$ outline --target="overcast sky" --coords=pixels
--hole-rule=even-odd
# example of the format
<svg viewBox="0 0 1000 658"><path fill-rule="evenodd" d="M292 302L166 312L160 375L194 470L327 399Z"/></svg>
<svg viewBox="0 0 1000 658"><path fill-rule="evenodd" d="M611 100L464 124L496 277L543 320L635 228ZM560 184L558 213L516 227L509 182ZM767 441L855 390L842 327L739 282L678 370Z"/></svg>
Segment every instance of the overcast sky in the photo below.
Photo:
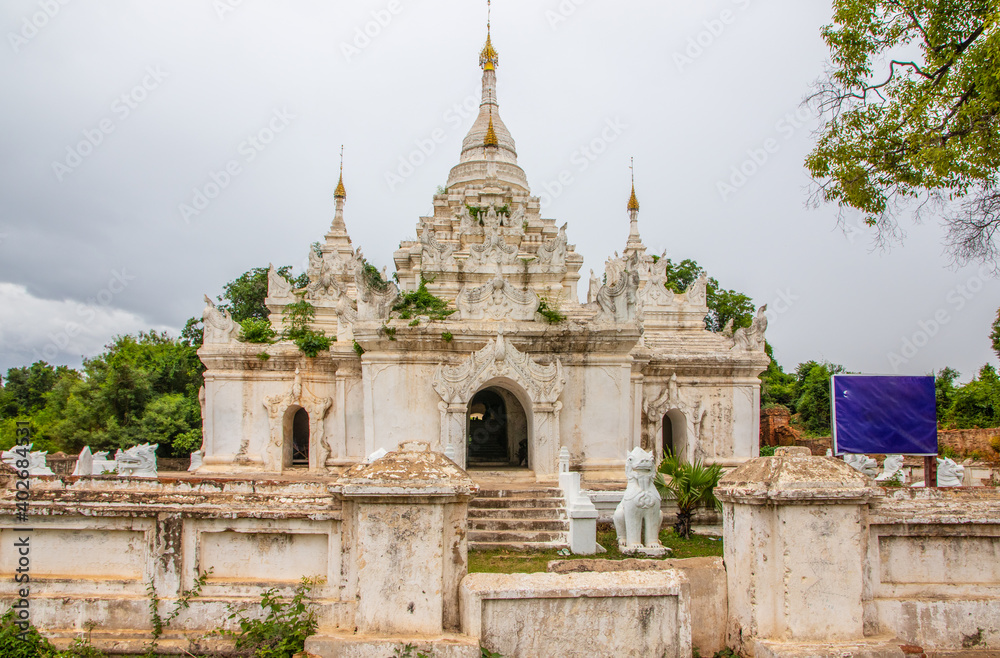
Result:
<svg viewBox="0 0 1000 658"><path fill-rule="evenodd" d="M322 238L332 218L341 143L346 150L347 224L354 241L378 267L388 266L400 240L409 238L454 164L478 103L481 74L477 58L485 36L485 3L472 0L5 0L0 11L0 75L3 82L0 141L0 370L41 360L75 366L118 334L152 328L176 333L227 282L254 266L304 264L309 244ZM747 293L772 310L768 338L786 370L807 359L828 360L860 372L922 374L950 365L969 377L986 362L997 362L986 335L1000 303L1000 283L973 268L949 269L938 220L904 221L906 243L887 252L872 251L871 232L849 216L846 231L837 226L837 208L808 209L809 179L802 166L818 122L799 106L829 55L818 33L831 16L826 3L795 0L561 0L496 0L493 10L493 41L500 54L498 102L535 195L543 195L544 215L569 224L569 240L586 259L583 274L623 248L628 234L629 157L635 157L642 237L651 251L699 261L723 286Z"/></svg>

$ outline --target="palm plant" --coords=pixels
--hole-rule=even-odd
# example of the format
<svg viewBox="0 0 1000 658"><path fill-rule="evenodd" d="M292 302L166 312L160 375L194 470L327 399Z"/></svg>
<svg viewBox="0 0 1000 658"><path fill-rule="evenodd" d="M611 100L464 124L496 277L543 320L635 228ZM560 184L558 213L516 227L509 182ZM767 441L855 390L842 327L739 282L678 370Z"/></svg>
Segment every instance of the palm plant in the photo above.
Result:
<svg viewBox="0 0 1000 658"><path fill-rule="evenodd" d="M669 451L660 464L654 483L663 498L675 500L678 507L677 520L673 527L677 535L686 539L690 538L692 517L695 510L702 505L721 511L721 502L714 496L714 489L722 475L722 467L718 464L706 466L699 460L692 464L688 464Z"/></svg>

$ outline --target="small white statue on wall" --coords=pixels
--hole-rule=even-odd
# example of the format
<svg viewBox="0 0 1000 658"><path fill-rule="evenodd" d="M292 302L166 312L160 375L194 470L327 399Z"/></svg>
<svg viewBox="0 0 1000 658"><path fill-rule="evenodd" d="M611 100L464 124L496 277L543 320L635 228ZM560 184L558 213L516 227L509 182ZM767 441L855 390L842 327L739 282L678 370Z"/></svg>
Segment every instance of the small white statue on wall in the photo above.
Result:
<svg viewBox="0 0 1000 658"><path fill-rule="evenodd" d="M844 454L844 460L848 465L871 478L875 478L878 473L878 468L877 461L874 459L862 454Z"/></svg>
<svg viewBox="0 0 1000 658"><path fill-rule="evenodd" d="M884 461L882 473L875 478L877 482L882 482L896 480L901 484L906 483L906 473L902 470L904 458L903 455L887 455Z"/></svg>
<svg viewBox="0 0 1000 658"><path fill-rule="evenodd" d="M122 476L142 478L157 478L156 450L159 444L142 444L130 448L124 451L120 450L116 453L115 458L118 474Z"/></svg>
<svg viewBox="0 0 1000 658"><path fill-rule="evenodd" d="M31 450L34 444L30 444L26 447L28 455L27 457L28 465L26 469L20 468L18 462L23 465L24 458L22 456L23 452L18 451L16 448L10 451L5 451L0 455L0 459L5 463L19 471L27 470L29 476L50 476L55 474L47 467L47 451L41 452Z"/></svg>
<svg viewBox="0 0 1000 658"><path fill-rule="evenodd" d="M627 487L622 500L617 507L613 517L620 550L624 554L640 554L651 557L662 557L667 551L658 540L661 522L661 497L654 484L655 470L654 454L636 447L627 455L626 462ZM642 542L644 529L645 544Z"/></svg>
<svg viewBox="0 0 1000 658"><path fill-rule="evenodd" d="M957 487L963 485L964 467L960 465L950 458L946 458L937 460L937 487Z"/></svg>

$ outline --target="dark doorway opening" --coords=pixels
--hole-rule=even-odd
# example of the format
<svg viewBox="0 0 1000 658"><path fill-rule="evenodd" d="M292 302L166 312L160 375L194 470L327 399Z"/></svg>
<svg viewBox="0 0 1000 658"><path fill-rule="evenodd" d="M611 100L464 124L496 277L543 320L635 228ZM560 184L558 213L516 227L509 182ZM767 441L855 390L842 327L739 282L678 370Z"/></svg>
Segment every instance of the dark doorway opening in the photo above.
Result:
<svg viewBox="0 0 1000 658"><path fill-rule="evenodd" d="M310 426L308 412L304 409L300 408L295 414L293 419L292 436L292 458L291 462L293 466L309 466L309 460Z"/></svg>
<svg viewBox="0 0 1000 658"><path fill-rule="evenodd" d="M502 397L494 391L488 389L479 392L472 399L469 405L469 428L468 461L469 466L509 465L510 461L508 430L507 405Z"/></svg>
<svg viewBox="0 0 1000 658"><path fill-rule="evenodd" d="M663 419L662 428L662 439L663 455L664 457L670 454L676 454L674 444L673 427L672 422L668 415L665 415Z"/></svg>

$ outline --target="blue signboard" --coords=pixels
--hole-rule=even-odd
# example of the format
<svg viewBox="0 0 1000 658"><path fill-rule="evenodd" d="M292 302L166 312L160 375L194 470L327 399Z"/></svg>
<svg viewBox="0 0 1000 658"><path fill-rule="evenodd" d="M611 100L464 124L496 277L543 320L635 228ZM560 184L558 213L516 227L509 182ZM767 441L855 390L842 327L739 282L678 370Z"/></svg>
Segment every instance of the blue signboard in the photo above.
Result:
<svg viewBox="0 0 1000 658"><path fill-rule="evenodd" d="M935 381L933 377L846 375L833 375L832 380L832 410L834 454L896 454L930 456L938 455Z"/></svg>

